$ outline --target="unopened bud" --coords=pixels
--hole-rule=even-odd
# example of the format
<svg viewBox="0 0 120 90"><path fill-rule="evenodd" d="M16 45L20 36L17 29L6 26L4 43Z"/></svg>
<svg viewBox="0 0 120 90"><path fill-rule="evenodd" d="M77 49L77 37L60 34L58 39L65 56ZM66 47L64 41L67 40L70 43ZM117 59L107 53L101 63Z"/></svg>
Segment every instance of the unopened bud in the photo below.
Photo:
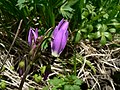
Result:
<svg viewBox="0 0 120 90"><path fill-rule="evenodd" d="M24 60L23 62L22 60L19 64L19 67L22 68L25 66Z"/></svg>

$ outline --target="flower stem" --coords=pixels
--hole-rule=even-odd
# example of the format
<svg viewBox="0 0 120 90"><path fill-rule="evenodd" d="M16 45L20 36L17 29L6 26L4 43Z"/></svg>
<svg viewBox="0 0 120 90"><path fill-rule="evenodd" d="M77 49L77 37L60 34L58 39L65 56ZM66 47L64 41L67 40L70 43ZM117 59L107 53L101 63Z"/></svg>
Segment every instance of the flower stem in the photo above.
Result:
<svg viewBox="0 0 120 90"><path fill-rule="evenodd" d="M32 64L32 63L31 61L29 65L28 65L24 75L20 84L19 89L20 90L22 90L23 85L26 79L26 77L28 74L31 68Z"/></svg>

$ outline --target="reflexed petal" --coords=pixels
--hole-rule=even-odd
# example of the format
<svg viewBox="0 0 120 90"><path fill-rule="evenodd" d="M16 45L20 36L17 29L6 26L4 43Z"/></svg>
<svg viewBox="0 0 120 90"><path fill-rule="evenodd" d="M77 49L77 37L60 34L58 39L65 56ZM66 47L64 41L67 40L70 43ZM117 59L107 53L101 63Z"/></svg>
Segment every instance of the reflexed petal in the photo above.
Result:
<svg viewBox="0 0 120 90"><path fill-rule="evenodd" d="M28 44L31 45L32 43L32 28L30 28L28 36Z"/></svg>

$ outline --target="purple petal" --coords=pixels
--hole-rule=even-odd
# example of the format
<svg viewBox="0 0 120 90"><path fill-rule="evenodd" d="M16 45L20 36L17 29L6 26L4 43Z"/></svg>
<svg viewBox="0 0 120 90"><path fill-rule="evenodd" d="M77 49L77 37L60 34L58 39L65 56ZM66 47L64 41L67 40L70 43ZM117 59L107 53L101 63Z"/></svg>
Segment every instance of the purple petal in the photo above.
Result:
<svg viewBox="0 0 120 90"><path fill-rule="evenodd" d="M54 56L57 56L55 57L59 56L64 49L66 45L68 36L68 31L64 30L60 30L57 34L55 38L52 43L53 44L51 48L52 48L52 55L55 54Z"/></svg>
<svg viewBox="0 0 120 90"><path fill-rule="evenodd" d="M38 38L35 32L32 30L32 33L34 37L34 41L36 42L37 38Z"/></svg>
<svg viewBox="0 0 120 90"><path fill-rule="evenodd" d="M63 18L59 23L58 26L57 25L53 32L53 37L52 35L53 39L51 42L51 47L52 55L56 57L59 57L60 53L61 54L65 47L67 43L68 33L67 28L68 30L69 22L64 20Z"/></svg>
<svg viewBox="0 0 120 90"><path fill-rule="evenodd" d="M30 28L28 36L28 44L31 45L32 43L32 28Z"/></svg>
<svg viewBox="0 0 120 90"><path fill-rule="evenodd" d="M63 36L61 40L61 46L59 50L59 54L61 54L65 47L67 43L68 36L68 32L67 30L64 34L63 32Z"/></svg>
<svg viewBox="0 0 120 90"><path fill-rule="evenodd" d="M53 37L54 38L57 34L60 28L64 22L64 19L63 19L59 22L58 26L56 26L53 32L52 38Z"/></svg>
<svg viewBox="0 0 120 90"><path fill-rule="evenodd" d="M58 29L60 29L64 22L65 21L64 18L59 22L58 27Z"/></svg>
<svg viewBox="0 0 120 90"><path fill-rule="evenodd" d="M53 38L56 36L59 30L58 31L58 26L56 26L53 32L52 37Z"/></svg>
<svg viewBox="0 0 120 90"><path fill-rule="evenodd" d="M69 22L67 21L65 21L62 25L60 29L61 30L67 30L69 25Z"/></svg>

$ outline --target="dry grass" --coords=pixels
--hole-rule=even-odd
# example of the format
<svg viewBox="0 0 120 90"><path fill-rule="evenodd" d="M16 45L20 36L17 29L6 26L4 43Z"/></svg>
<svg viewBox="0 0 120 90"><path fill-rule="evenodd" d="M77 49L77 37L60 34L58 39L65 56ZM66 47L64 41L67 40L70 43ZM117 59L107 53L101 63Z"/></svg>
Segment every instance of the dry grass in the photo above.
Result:
<svg viewBox="0 0 120 90"><path fill-rule="evenodd" d="M77 65L77 76L83 80L91 90L116 90L115 88L117 84L113 79L112 76L113 76L115 72L120 72L120 47L115 47L111 48L112 44L117 44L113 42L111 43L105 45L107 46L102 47L96 46L98 47L94 47L92 44L88 43L82 42L78 45L79 53L78 51L76 55ZM2 76L1 80L4 79L7 85L6 89L9 90L18 90L20 82L22 77L21 78L16 70L11 68L14 67L14 64L16 56L9 54L9 55L6 62L4 66L5 69L4 70L0 75L1 76ZM54 63L51 65L52 73L48 75L48 80L56 75L63 75L64 77L64 72L71 73L73 72L71 68L73 68L73 66L69 67L69 65L67 66L66 58L65 60L56 59ZM27 77L23 87L23 90L30 90L27 88L32 87L38 89L36 90L41 90L44 85L48 85L47 84L46 82L42 80L42 83L40 84L37 83L33 80L29 78L33 72L31 72ZM5 58L8 51L3 47L5 47L4 44L0 43L3 48L1 48L0 53L0 67L2 64L2 62ZM71 57L68 61L70 64L73 58ZM88 64L90 61L91 67ZM97 71L94 71L94 67L95 69ZM93 66L93 70L92 68ZM64 68L66 69L63 69Z"/></svg>

